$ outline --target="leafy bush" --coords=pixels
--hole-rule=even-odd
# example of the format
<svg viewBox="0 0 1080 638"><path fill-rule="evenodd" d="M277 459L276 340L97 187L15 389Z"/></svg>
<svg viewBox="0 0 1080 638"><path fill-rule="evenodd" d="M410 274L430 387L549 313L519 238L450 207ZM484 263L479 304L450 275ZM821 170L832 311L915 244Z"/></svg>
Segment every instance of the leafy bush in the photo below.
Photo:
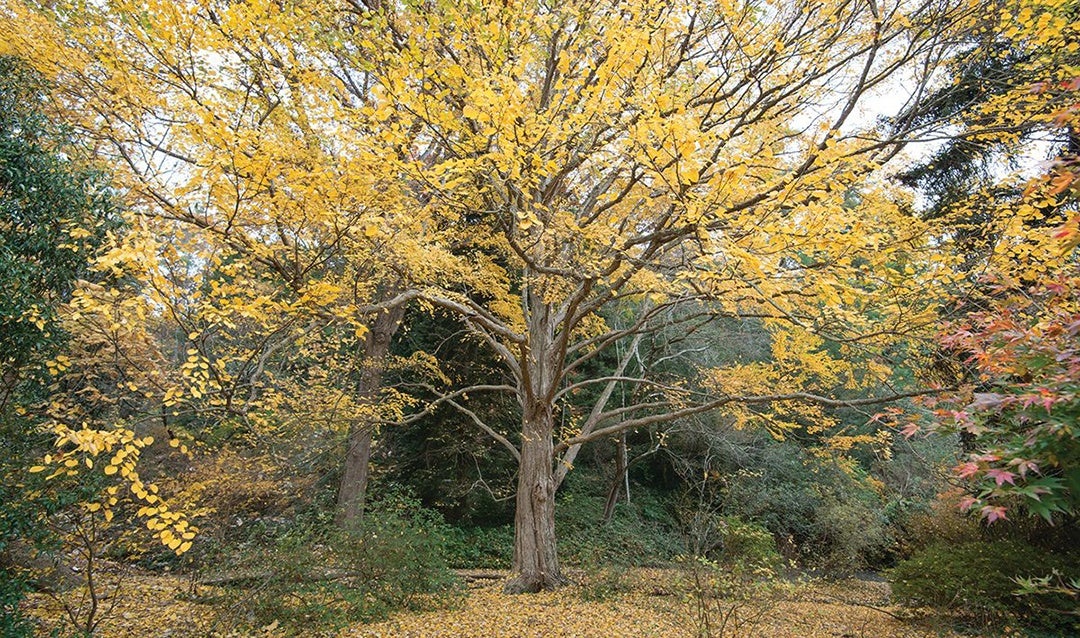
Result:
<svg viewBox="0 0 1080 638"><path fill-rule="evenodd" d="M729 440L717 443L717 460L710 469L713 495L693 507L715 509L725 517L758 523L770 532L784 550L786 556L819 567L843 571L879 563L893 543L890 523L884 512L884 504L863 470L857 466L845 465L828 458L818 458L791 442L777 442L765 437L738 433Z"/></svg>
<svg viewBox="0 0 1080 638"><path fill-rule="evenodd" d="M475 527L469 528L447 527L445 537L445 549L448 562L452 567L465 568L506 569L510 567L513 553L513 542L514 528L510 525L495 527Z"/></svg>
<svg viewBox="0 0 1080 638"><path fill-rule="evenodd" d="M28 586L21 578L5 569L0 569L0 636L11 638L28 638L34 635L33 625L19 607Z"/></svg>
<svg viewBox="0 0 1080 638"><path fill-rule="evenodd" d="M1032 625L1062 629L1068 627L1078 628L1068 616L1054 611L1068 609L1068 601L1053 593L1019 597L1014 594L1020 588L1016 579L1046 577L1058 573L1077 574L1076 567L1060 556L1011 540L954 544L939 542L927 546L888 572L895 599L900 603L911 606L927 606L942 610L959 610L976 620L986 623L1006 615L1015 615Z"/></svg>
<svg viewBox="0 0 1080 638"><path fill-rule="evenodd" d="M663 496L638 485L633 486L634 496L630 505L619 503L609 521L603 522L604 490L599 487L597 478L583 474L572 476L559 494L559 503L556 513L560 556L568 563L587 568L612 565L633 566L650 566L672 562L686 551L678 526Z"/></svg>
<svg viewBox="0 0 1080 638"><path fill-rule="evenodd" d="M456 589L442 545L448 530L437 513L420 508L415 501L396 496L374 504L357 528L346 530L297 524L287 530L271 544L248 553L232 569L238 575L230 579L223 619L252 628L274 624L292 635L308 635L316 629L331 631L350 623L377 620L398 609L415 609L446 602Z"/></svg>
<svg viewBox="0 0 1080 638"><path fill-rule="evenodd" d="M98 277L90 271L89 258L110 233L120 228L104 175L82 163L73 138L62 122L51 120L41 107L49 101L50 84L23 59L0 54L0 291L0 386L0 545L0 636L30 635L30 625L19 609L19 602L39 577L24 559L59 541L47 525L47 518L70 504L78 497L93 494L85 485L77 485L78 495L58 488L27 472L54 443L54 437L43 431L44 409L56 391L49 365L59 355L69 354L70 335L63 327L58 308L69 300L78 280ZM25 552L13 552L14 545L22 547Z"/></svg>
<svg viewBox="0 0 1080 638"><path fill-rule="evenodd" d="M721 560L728 565L740 565L752 570L776 568L782 560L772 534L760 524L744 521L737 517L725 517L721 523L721 533L722 545Z"/></svg>
<svg viewBox="0 0 1080 638"><path fill-rule="evenodd" d="M821 508L816 514L816 537L808 546L812 552L815 566L835 572L846 573L871 566L877 566L887 561L885 557L893 546L894 530L890 528L876 495L853 482L847 485L841 484L839 490L823 495Z"/></svg>

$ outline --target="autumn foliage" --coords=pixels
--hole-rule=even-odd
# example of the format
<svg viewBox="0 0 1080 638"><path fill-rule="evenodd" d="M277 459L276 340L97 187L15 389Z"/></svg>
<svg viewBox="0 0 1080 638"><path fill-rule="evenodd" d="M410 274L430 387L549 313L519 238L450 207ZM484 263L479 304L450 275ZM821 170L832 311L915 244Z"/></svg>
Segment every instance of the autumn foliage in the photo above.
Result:
<svg viewBox="0 0 1080 638"><path fill-rule="evenodd" d="M360 619L386 593L359 578L394 563L417 585L417 565L394 553L422 535L435 556L496 555L511 535L509 592L539 592L571 583L561 557L614 556L614 545L670 548L697 566L738 559L740 534L779 563L885 565L909 558L908 525L952 479L969 491L960 506L989 523L1013 524L1017 505L1055 525L1074 525L1080 482L1080 351L1077 188L1077 10L1074 2L961 0L508 2L243 0L2 1L0 55L20 57L42 79L39 112L70 130L71 153L102 168L119 211L115 226L42 219L31 225L78 262L61 290L36 301L16 287L3 321L13 335L64 334L33 357L4 365L3 409L30 368L42 387L17 413L32 459L18 472L37 490L79 494L61 508L102 524L87 550L193 572L221 557L215 584L248 592L282 617L322 605ZM943 139L967 159L945 167L909 165ZM1054 149L1051 161L1031 169L1025 158L1039 141ZM149 529L157 553L130 541L134 527ZM724 594L709 589L697 609L707 616ZM463 537L492 542L480 551L453 550ZM984 169L969 189L954 187L976 164ZM633 544L618 526L663 540ZM381 613L418 593L403 585Z"/></svg>

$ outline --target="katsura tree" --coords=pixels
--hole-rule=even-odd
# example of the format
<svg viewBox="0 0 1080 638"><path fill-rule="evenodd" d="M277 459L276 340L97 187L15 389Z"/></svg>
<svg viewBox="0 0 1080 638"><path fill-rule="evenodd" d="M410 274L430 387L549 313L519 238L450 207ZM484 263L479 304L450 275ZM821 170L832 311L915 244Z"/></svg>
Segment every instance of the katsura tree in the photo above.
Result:
<svg viewBox="0 0 1080 638"><path fill-rule="evenodd" d="M174 326L185 374L177 383L156 389L165 417L233 418L268 436L275 412L309 416L308 424L328 423L345 438L337 506L339 524L350 524L359 517L366 487L372 438L377 422L398 418L407 398L381 388L389 345L404 313L405 289L432 278L439 265L438 255L422 249L428 237L442 231L403 195L407 187L371 147L383 134L382 125L363 110L371 100L369 75L361 68L344 63L356 49L346 38L366 29L354 15L321 3L227 2L111 2L98 5L79 3L9 3L6 15L11 47L24 52L62 89L55 108L67 111L101 155L114 159L134 216L132 238L104 263L144 280L146 294ZM336 362L294 375L274 374L289 357L302 361L331 354ZM469 281L472 273L450 273L456 280Z"/></svg>
<svg viewBox="0 0 1080 638"><path fill-rule="evenodd" d="M556 551L555 494L583 445L622 432L725 407L743 422L766 421L780 432L799 419L830 423L822 407L878 403L865 389L890 381L890 345L925 331L934 320L935 291L956 275L944 241L918 220L905 215L878 175L880 165L929 123L890 133L861 126L860 108L871 97L903 92L903 100L918 101L983 6L977 2L640 2L354 3L352 9L375 29L361 32L348 65L369 70L373 80L370 115L385 132L386 156L429 216L460 232L450 256L486 275L482 285L434 281L410 294L457 315L474 336L486 342L505 367L506 384L454 389L430 405L456 404L518 461L512 591L533 591L563 584ZM668 379L634 363L643 339L656 330L683 330L715 317L756 318L770 334L773 361L700 369L694 379ZM469 406L482 392L506 392L518 401L521 425L512 433L485 422ZM619 347L615 369L601 376L585 374L590 362ZM626 404L611 401L615 394L636 397ZM591 393L590 405L567 408ZM844 397L816 393L841 387Z"/></svg>
<svg viewBox="0 0 1080 638"><path fill-rule="evenodd" d="M454 406L511 453L519 464L513 592L561 585L554 526L554 495L583 444L619 433L725 407L743 422L766 420L778 431L798 420L830 421L820 406L879 402L883 397L853 398L891 375L890 346L933 322L934 290L955 275L940 236L904 213L877 173L882 163L932 122L884 132L862 125L867 100L900 92L917 102L984 5L975 1L871 2L682 2L560 3L382 3L357 0L338 6L292 3L50 3L36 12L12 2L7 13L16 48L29 52L66 90L63 101L128 169L134 206L158 241L143 260L152 270L173 223L198 231L204 259L235 267L232 291L259 272L272 290L222 304L256 317L319 321L356 337L391 334L400 305L412 299L454 313L505 365L505 383L449 389L427 407ZM672 379L632 365L647 334L720 317L754 317L770 331L774 361L702 370L695 380ZM485 422L468 404L491 392L506 392L519 404L520 427L510 433ZM170 399L227 401L225 383L174 392ZM602 377L586 373L590 362L618 347L615 369ZM200 362L229 383L242 362ZM361 449L366 426L354 429L349 449ZM615 406L610 398L623 390L635 401ZM838 387L852 396L826 396L814 390ZM378 371L378 349L361 358Z"/></svg>

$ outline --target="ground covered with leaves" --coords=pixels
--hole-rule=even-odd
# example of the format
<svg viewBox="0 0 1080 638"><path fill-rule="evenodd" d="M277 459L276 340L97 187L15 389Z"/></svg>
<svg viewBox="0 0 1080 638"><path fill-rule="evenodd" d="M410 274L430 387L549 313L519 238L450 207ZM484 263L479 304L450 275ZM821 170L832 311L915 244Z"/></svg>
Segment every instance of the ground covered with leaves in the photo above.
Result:
<svg viewBox="0 0 1080 638"><path fill-rule="evenodd" d="M709 595L707 587L695 587L693 575L685 569L573 574L574 584L556 592L512 596L501 593L504 572L463 573L460 594L427 611L398 612L383 621L318 632L283 620L253 629L236 629L244 624L221 607L222 588L193 585L192 579L128 572L101 602L98 636L260 636L319 635L357 638L449 636L496 637L613 636L692 636L911 637L955 635L942 624L890 605L888 584L858 579L839 581L805 580L785 581L720 597ZM58 599L37 595L27 601L28 611L40 621L41 635L71 626L65 610ZM67 599L70 606L79 599L74 594Z"/></svg>

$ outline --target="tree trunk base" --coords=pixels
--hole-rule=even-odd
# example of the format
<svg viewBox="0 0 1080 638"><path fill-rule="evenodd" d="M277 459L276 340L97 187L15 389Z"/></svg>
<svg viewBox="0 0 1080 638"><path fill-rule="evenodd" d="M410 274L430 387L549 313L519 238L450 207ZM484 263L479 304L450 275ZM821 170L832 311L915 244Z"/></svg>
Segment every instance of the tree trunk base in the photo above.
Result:
<svg viewBox="0 0 1080 638"><path fill-rule="evenodd" d="M537 593L541 591L551 591L569 585L570 581L560 574L519 574L506 583L503 588L503 592L509 594Z"/></svg>

